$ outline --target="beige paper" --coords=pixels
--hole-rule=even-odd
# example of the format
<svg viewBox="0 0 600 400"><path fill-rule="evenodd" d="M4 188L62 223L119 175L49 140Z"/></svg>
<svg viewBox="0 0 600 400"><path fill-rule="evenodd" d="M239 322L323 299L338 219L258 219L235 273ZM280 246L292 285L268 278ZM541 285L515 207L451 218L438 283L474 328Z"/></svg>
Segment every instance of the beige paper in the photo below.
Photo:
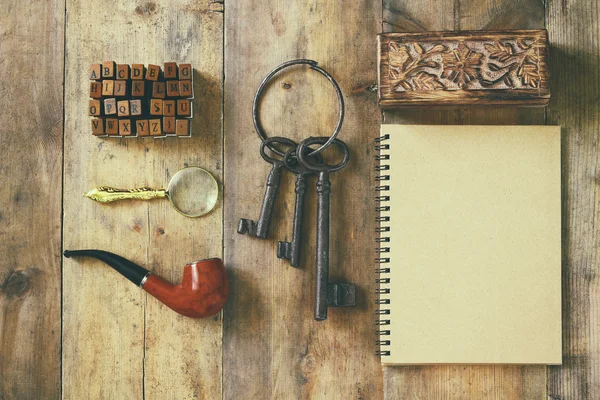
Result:
<svg viewBox="0 0 600 400"><path fill-rule="evenodd" d="M383 315L380 319L390 319L390 325L380 327L391 331L391 335L380 338L391 340L391 346L383 348L392 354L381 358L383 364L493 363L520 364L561 364L561 195L560 126L430 126L382 125L382 133L391 135L388 141L390 160L380 164L390 164L390 212L381 214L390 216L390 284L381 287L389 287L391 304L379 307L392 310L390 315Z"/></svg>

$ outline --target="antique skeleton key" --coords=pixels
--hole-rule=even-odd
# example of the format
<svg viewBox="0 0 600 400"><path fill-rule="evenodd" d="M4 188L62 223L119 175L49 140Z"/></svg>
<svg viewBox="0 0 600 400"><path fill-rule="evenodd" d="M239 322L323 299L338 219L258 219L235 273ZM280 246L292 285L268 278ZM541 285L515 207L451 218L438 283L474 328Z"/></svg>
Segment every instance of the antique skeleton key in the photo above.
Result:
<svg viewBox="0 0 600 400"><path fill-rule="evenodd" d="M280 182L281 171L284 167L283 160L278 160L268 156L265 152L265 147L270 143L274 142L290 146L296 148L296 143L289 139L281 137L272 137L261 142L260 153L264 160L273 165L267 179L266 188L259 218L257 222L247 219L242 218L239 222L237 232L241 234L247 233L248 235L263 239L267 237L269 227L272 215L275 200Z"/></svg>
<svg viewBox="0 0 600 400"><path fill-rule="evenodd" d="M331 165L324 163L312 163L307 159L305 151L308 145L324 143L327 138L311 137L301 142L297 149L297 156L299 164L303 167L318 174L317 189L317 236L316 245L317 249L316 262L316 288L314 310L314 320L326 320L328 307L355 306L356 287L352 284L344 283L329 283L329 248L330 202L331 183L328 175L345 167L349 160L349 150L345 143L337 139L332 142L344 150L344 158L339 164Z"/></svg>
<svg viewBox="0 0 600 400"><path fill-rule="evenodd" d="M296 195L292 231L292 237L291 242L279 241L277 249L277 258L286 259L290 260L290 265L294 267L298 267L300 263L300 256L303 216L305 192L306 192L306 180L309 175L313 174L313 172L298 164L295 154L295 149L290 149L284 156L283 161L288 170L296 174L295 191ZM321 157L317 155L317 162L321 162Z"/></svg>

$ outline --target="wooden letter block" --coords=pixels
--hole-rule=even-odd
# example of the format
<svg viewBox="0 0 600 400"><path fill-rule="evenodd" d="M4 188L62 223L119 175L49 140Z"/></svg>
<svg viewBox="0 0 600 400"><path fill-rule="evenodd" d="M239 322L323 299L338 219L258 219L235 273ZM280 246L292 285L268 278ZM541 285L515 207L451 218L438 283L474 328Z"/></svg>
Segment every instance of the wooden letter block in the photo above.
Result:
<svg viewBox="0 0 600 400"><path fill-rule="evenodd" d="M118 81L114 81L114 88L113 95L123 97L121 96L126 96L127 91L126 90L127 86L127 82L122 80L116 80Z"/></svg>
<svg viewBox="0 0 600 400"><path fill-rule="evenodd" d="M125 64L118 64L117 67L116 79L119 80L128 80L129 78L129 72L130 70L129 65Z"/></svg>
<svg viewBox="0 0 600 400"><path fill-rule="evenodd" d="M143 97L145 92L144 87L145 89L145 83L143 80L139 81L140 80L134 80L131 82L132 88L132 96L135 97Z"/></svg>
<svg viewBox="0 0 600 400"><path fill-rule="evenodd" d="M131 120L127 119L120 119L119 122L119 132L121 136L132 136L133 134L131 122Z"/></svg>
<svg viewBox="0 0 600 400"><path fill-rule="evenodd" d="M129 116L130 114L129 105L129 101L127 100L117 101L118 116L120 117L125 116Z"/></svg>
<svg viewBox="0 0 600 400"><path fill-rule="evenodd" d="M163 115L163 100L159 99L151 99L150 106L150 114L152 115L159 116Z"/></svg>
<svg viewBox="0 0 600 400"><path fill-rule="evenodd" d="M150 135L153 136L161 136L162 134L161 124L161 120L159 119L150 119L149 122Z"/></svg>
<svg viewBox="0 0 600 400"><path fill-rule="evenodd" d="M165 82L153 82L152 85L152 96L153 98L157 98L164 99L165 97L166 92L165 87Z"/></svg>
<svg viewBox="0 0 600 400"><path fill-rule="evenodd" d="M131 79L134 80L143 80L144 78L144 65L142 64L132 64L131 69Z"/></svg>
<svg viewBox="0 0 600 400"><path fill-rule="evenodd" d="M113 61L104 61L102 65L102 79L107 78L114 79L115 75L115 62Z"/></svg>
<svg viewBox="0 0 600 400"><path fill-rule="evenodd" d="M192 80L192 69L191 64L180 64L179 67L179 79L182 80Z"/></svg>
<svg viewBox="0 0 600 400"><path fill-rule="evenodd" d="M176 121L175 117L164 117L163 120L163 130L165 134L175 134L176 130Z"/></svg>
<svg viewBox="0 0 600 400"><path fill-rule="evenodd" d="M162 107L163 107L162 111L164 116L175 116L176 110L176 105L175 100L164 100L163 103Z"/></svg>
<svg viewBox="0 0 600 400"><path fill-rule="evenodd" d="M142 115L142 111L141 100L130 100L129 103L130 115L133 116L140 116Z"/></svg>
<svg viewBox="0 0 600 400"><path fill-rule="evenodd" d="M100 64L91 64L89 72L89 79L92 80L100 80L101 78L101 73L102 65Z"/></svg>
<svg viewBox="0 0 600 400"><path fill-rule="evenodd" d="M180 81L179 82L179 96L187 98L192 98L193 96L193 92L192 81L190 80L182 80Z"/></svg>
<svg viewBox="0 0 600 400"><path fill-rule="evenodd" d="M160 67L156 65L149 64L147 68L146 76L146 80L155 81L157 81L159 77L160 71Z"/></svg>
<svg viewBox="0 0 600 400"><path fill-rule="evenodd" d="M102 95L105 96L112 96L114 92L114 81L112 80L106 80L102 81Z"/></svg>
<svg viewBox="0 0 600 400"><path fill-rule="evenodd" d="M139 120L137 121L136 122L136 127L137 135L141 137L147 136L151 135L150 134L149 120Z"/></svg>
<svg viewBox="0 0 600 400"><path fill-rule="evenodd" d="M105 130L106 134L114 136L119 134L119 120L115 118L107 118L105 121Z"/></svg>
<svg viewBox="0 0 600 400"><path fill-rule="evenodd" d="M544 30L428 32L416 33L387 33L378 35L378 89L379 103L382 108L459 106L476 105L536 106L548 104L550 97L548 81L548 33Z"/></svg>
<svg viewBox="0 0 600 400"><path fill-rule="evenodd" d="M179 81L175 80L171 80L166 82L167 92L167 96L170 97L178 97L179 95Z"/></svg>
<svg viewBox="0 0 600 400"><path fill-rule="evenodd" d="M100 82L90 82L90 97L97 99L101 98L102 96L102 83Z"/></svg>
<svg viewBox="0 0 600 400"><path fill-rule="evenodd" d="M101 104L100 100L89 100L89 115L92 116L100 116L101 114Z"/></svg>
<svg viewBox="0 0 600 400"><path fill-rule="evenodd" d="M176 122L176 135L179 136L189 136L190 134L190 120L188 119L177 119Z"/></svg>
<svg viewBox="0 0 600 400"><path fill-rule="evenodd" d="M177 79L177 64L174 62L167 62L165 63L164 64L164 78L167 79Z"/></svg>
<svg viewBox="0 0 600 400"><path fill-rule="evenodd" d="M93 135L98 136L104 135L104 121L101 119L95 118L91 120L92 130Z"/></svg>
<svg viewBox="0 0 600 400"><path fill-rule="evenodd" d="M191 101L187 99L182 99L184 100L177 100L177 115L179 116L190 117L191 115Z"/></svg>
<svg viewBox="0 0 600 400"><path fill-rule="evenodd" d="M116 99L114 98L110 98L108 99L104 99L104 111L105 115L113 115L117 114L117 108Z"/></svg>

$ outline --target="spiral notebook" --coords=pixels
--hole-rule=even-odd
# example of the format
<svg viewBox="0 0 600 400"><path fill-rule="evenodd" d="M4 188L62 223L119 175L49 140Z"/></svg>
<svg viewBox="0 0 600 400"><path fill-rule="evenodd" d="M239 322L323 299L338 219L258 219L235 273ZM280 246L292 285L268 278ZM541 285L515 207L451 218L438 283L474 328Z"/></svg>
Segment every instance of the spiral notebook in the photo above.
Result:
<svg viewBox="0 0 600 400"><path fill-rule="evenodd" d="M560 127L550 126L429 126L383 125L377 149L379 227L378 232L378 352L383 364L561 364L561 194Z"/></svg>

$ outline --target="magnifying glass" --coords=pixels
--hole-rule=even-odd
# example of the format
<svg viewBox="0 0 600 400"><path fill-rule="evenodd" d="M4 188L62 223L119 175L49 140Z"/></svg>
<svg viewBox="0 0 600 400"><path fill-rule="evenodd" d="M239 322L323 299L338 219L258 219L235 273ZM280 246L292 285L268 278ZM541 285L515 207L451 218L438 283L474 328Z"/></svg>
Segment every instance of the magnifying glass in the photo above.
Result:
<svg viewBox="0 0 600 400"><path fill-rule="evenodd" d="M95 188L84 194L84 196L96 201L104 203L127 199L148 200L167 197L175 210L187 217L199 217L206 214L212 210L216 204L218 197L218 184L211 173L200 167L191 166L179 170L171 179L166 189L154 189L146 187L131 189L120 189L104 186Z"/></svg>

